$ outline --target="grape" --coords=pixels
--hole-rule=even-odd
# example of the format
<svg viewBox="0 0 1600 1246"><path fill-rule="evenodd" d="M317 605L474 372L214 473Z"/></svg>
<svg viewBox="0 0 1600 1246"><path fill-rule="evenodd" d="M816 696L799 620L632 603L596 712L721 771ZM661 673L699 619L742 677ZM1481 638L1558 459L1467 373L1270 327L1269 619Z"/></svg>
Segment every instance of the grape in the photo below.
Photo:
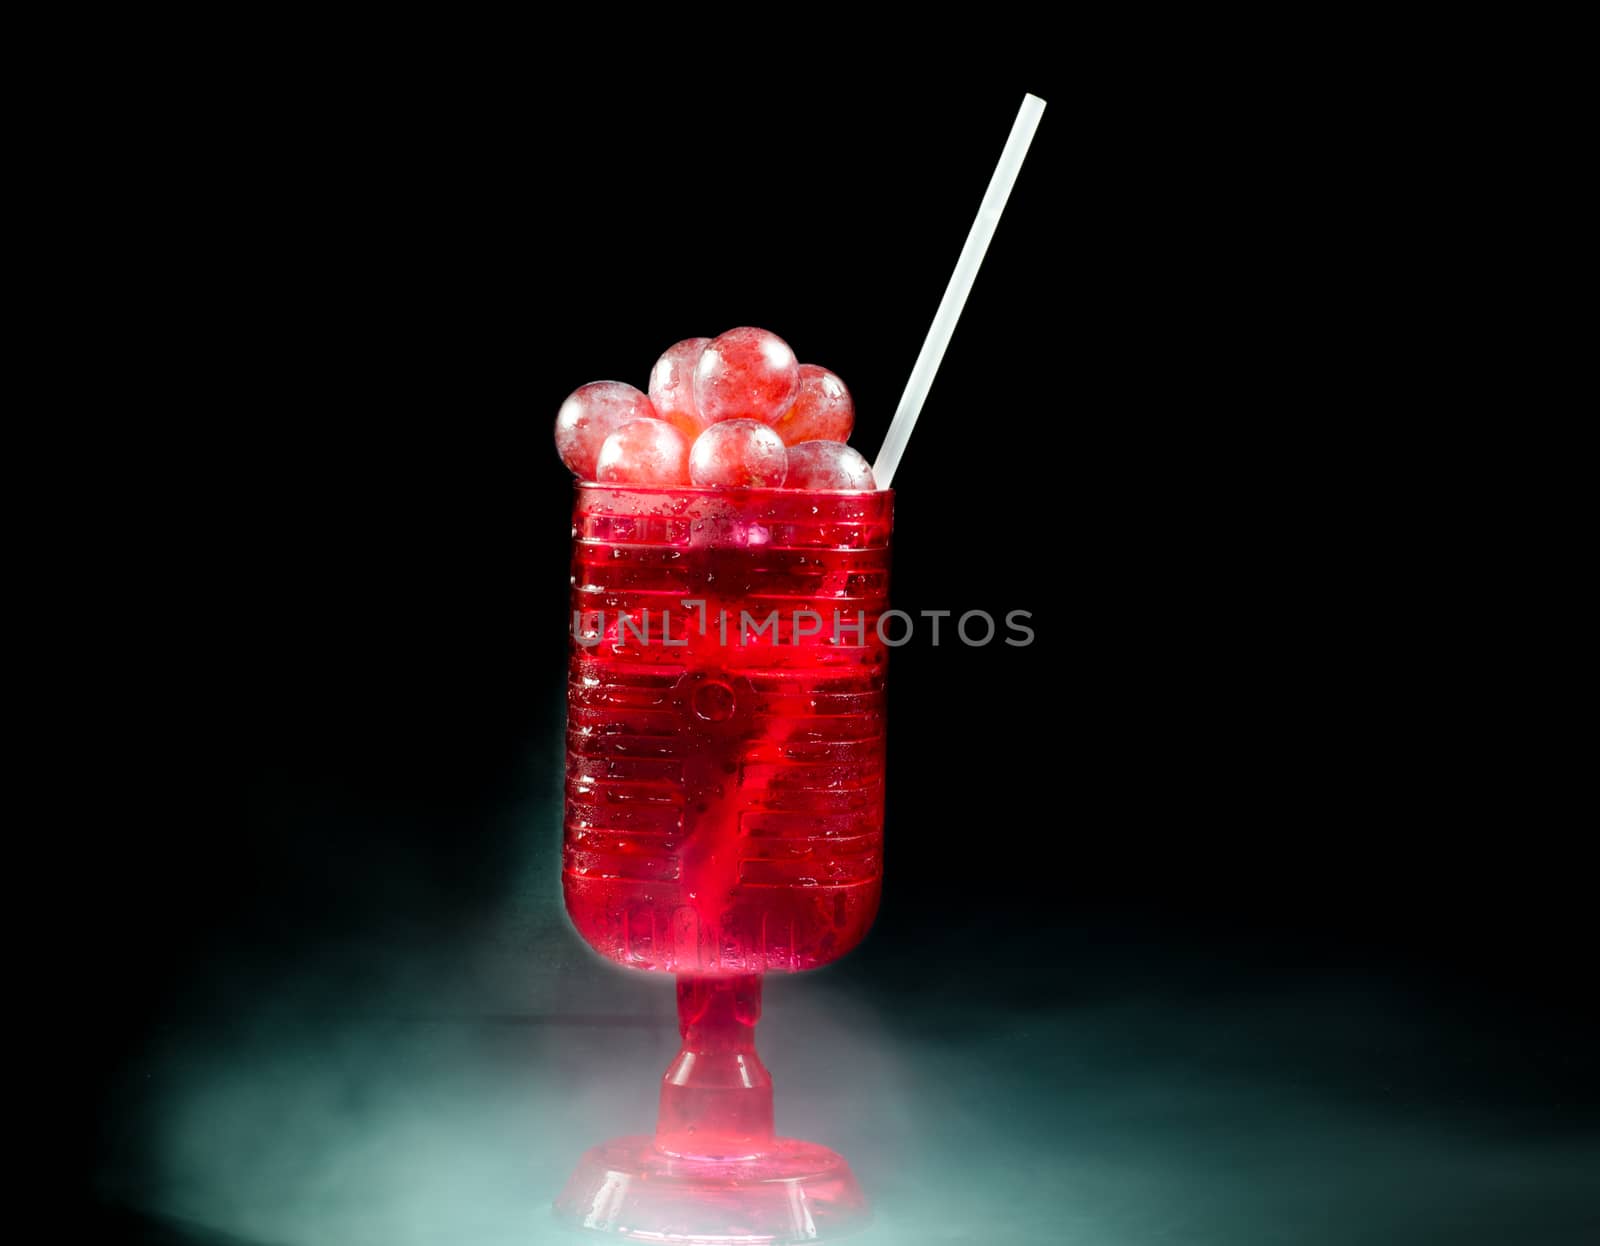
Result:
<svg viewBox="0 0 1600 1246"><path fill-rule="evenodd" d="M732 329L709 342L700 355L694 371L694 393L700 416L709 424L730 419L745 418L771 422L793 407L799 387L799 366L792 350L780 337L759 328L745 327Z"/></svg>
<svg viewBox="0 0 1600 1246"><path fill-rule="evenodd" d="M787 474L784 481L785 488L818 489L872 490L876 487L871 467L861 454L851 447L840 442L827 440L810 440L789 447L787 451Z"/></svg>
<svg viewBox="0 0 1600 1246"><path fill-rule="evenodd" d="M599 381L580 386L563 403L555 423L555 442L562 460L579 479L594 480L598 455L606 438L629 420L655 417L655 411L646 395L631 385L614 381Z"/></svg>
<svg viewBox="0 0 1600 1246"><path fill-rule="evenodd" d="M689 442L678 428L660 419L643 418L629 421L606 438L598 456L595 480L606 482L652 485L683 485L689 483L688 462Z"/></svg>
<svg viewBox="0 0 1600 1246"><path fill-rule="evenodd" d="M772 423L787 446L813 440L846 442L853 427L854 416L853 401L847 387L837 375L817 365L803 364L800 368L800 388L794 406Z"/></svg>
<svg viewBox="0 0 1600 1246"><path fill-rule="evenodd" d="M689 475L693 484L705 486L779 486L784 482L786 467L786 450L781 440L768 424L752 419L730 419L711 425L695 442L689 455Z"/></svg>
<svg viewBox="0 0 1600 1246"><path fill-rule="evenodd" d="M659 357L651 372L647 393L659 417L680 429L691 443L706 426L706 421L701 418L694 394L694 369L701 353L711 339L703 337L682 340L669 348Z"/></svg>

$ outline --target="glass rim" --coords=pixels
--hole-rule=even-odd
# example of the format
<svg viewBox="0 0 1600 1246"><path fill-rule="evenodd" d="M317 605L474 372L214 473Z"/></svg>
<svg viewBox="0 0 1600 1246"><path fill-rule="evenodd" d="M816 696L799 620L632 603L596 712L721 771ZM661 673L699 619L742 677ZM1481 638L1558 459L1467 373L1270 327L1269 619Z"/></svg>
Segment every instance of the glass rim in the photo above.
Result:
<svg viewBox="0 0 1600 1246"><path fill-rule="evenodd" d="M810 496L847 499L856 498L893 497L895 491L892 487L868 490L834 489L810 489L764 486L714 486L637 484L622 482L601 482L574 478L573 485L575 492L588 490L656 494L667 496L695 496L737 498L801 498Z"/></svg>

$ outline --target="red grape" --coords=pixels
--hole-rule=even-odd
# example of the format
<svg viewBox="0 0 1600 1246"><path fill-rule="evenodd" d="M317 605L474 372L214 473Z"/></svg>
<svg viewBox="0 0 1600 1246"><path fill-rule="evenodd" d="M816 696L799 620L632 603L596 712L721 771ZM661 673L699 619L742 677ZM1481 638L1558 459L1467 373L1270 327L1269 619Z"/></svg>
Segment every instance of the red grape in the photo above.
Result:
<svg viewBox="0 0 1600 1246"><path fill-rule="evenodd" d="M785 488L871 490L877 488L870 465L855 449L838 441L812 440L790 446L787 451L787 472L784 482Z"/></svg>
<svg viewBox="0 0 1600 1246"><path fill-rule="evenodd" d="M689 442L678 428L660 419L644 418L630 421L606 438L598 456L595 480L603 482L655 485L681 485L689 483L688 464Z"/></svg>
<svg viewBox="0 0 1600 1246"><path fill-rule="evenodd" d="M694 371L694 393L700 416L708 423L738 418L756 419L770 423L793 406L799 389L799 365L790 346L774 334L756 327L739 327L722 334L705 345Z"/></svg>
<svg viewBox="0 0 1600 1246"><path fill-rule="evenodd" d="M800 389L794 405L772 424L787 445L816 440L846 442L853 427L854 416L853 401L847 387L837 375L817 365L803 364L800 368Z"/></svg>
<svg viewBox="0 0 1600 1246"><path fill-rule="evenodd" d="M689 455L689 476L696 486L762 486L775 487L783 484L786 470L786 452L782 441L769 425L752 419L732 419L713 424L695 442Z"/></svg>
<svg viewBox="0 0 1600 1246"><path fill-rule="evenodd" d="M682 340L668 348L658 359L651 372L648 389L649 398L659 417L679 428L691 443L705 427L707 422L701 418L694 394L694 369L701 353L711 339L703 337Z"/></svg>
<svg viewBox="0 0 1600 1246"><path fill-rule="evenodd" d="M562 460L579 479L594 480L597 460L603 443L608 436L630 420L655 417L655 411L646 395L631 385L614 381L599 381L580 386L563 403L555 423L555 442Z"/></svg>

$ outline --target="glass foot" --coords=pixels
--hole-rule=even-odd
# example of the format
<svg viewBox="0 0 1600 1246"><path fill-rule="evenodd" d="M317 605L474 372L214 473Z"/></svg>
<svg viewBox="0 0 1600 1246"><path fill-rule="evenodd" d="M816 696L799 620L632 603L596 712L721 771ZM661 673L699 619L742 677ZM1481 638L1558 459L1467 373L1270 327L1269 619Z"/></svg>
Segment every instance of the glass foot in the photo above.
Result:
<svg viewBox="0 0 1600 1246"><path fill-rule="evenodd" d="M572 1226L635 1241L683 1244L770 1244L830 1241L864 1226L871 1218L868 1206L845 1159L827 1148L798 1140L777 1139L758 1158L731 1160L680 1158L659 1151L649 1136L618 1138L586 1152L555 1205L556 1217Z"/></svg>

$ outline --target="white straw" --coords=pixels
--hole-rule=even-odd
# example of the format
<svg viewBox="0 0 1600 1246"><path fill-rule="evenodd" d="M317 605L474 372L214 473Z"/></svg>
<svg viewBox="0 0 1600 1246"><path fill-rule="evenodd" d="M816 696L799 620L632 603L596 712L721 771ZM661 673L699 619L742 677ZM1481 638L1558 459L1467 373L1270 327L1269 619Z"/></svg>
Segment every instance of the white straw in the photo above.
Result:
<svg viewBox="0 0 1600 1246"><path fill-rule="evenodd" d="M918 357L873 468L875 482L881 490L889 487L941 362L1046 105L1043 100L1029 93L1025 98Z"/></svg>

